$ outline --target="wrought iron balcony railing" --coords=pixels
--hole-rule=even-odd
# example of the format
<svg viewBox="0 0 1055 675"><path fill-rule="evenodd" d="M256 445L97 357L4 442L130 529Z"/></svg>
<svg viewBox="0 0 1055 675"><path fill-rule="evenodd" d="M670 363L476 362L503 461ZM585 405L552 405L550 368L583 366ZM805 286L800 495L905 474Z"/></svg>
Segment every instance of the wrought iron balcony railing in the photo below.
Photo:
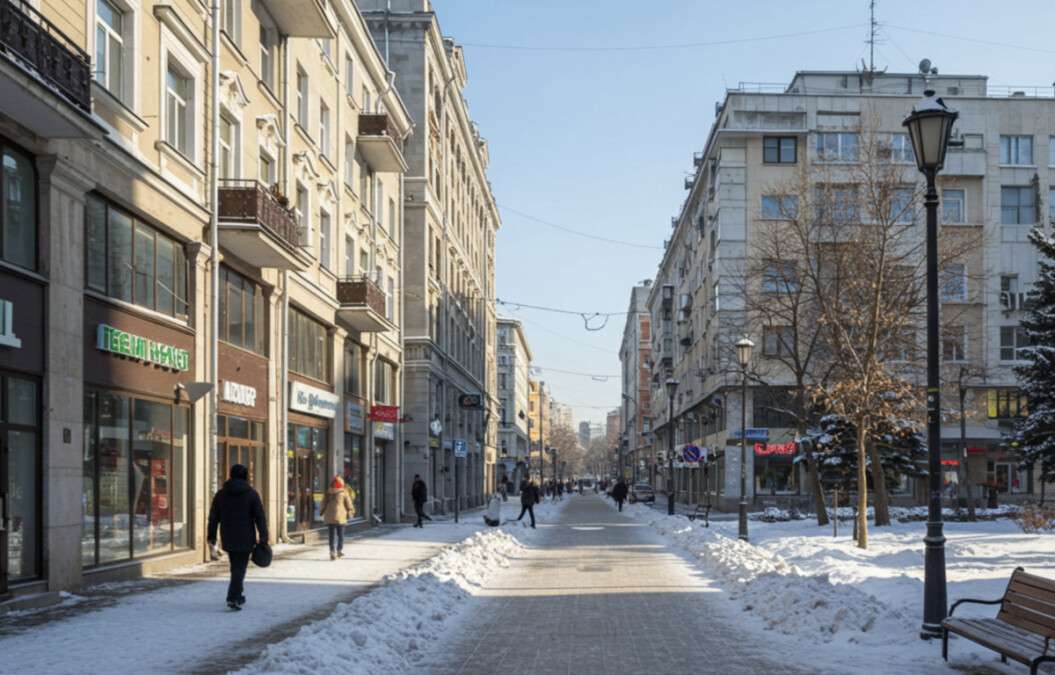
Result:
<svg viewBox="0 0 1055 675"><path fill-rule="evenodd" d="M43 80L58 90L75 105L86 113L91 111L91 68L89 56L74 42L25 0L0 0L0 48L32 70Z"/></svg>
<svg viewBox="0 0 1055 675"><path fill-rule="evenodd" d="M292 212L280 203L279 198L263 185L257 181L249 179L221 179L219 189L219 217L221 221L232 222L255 223L270 234L291 248L296 249L300 244L300 235L299 226Z"/></svg>

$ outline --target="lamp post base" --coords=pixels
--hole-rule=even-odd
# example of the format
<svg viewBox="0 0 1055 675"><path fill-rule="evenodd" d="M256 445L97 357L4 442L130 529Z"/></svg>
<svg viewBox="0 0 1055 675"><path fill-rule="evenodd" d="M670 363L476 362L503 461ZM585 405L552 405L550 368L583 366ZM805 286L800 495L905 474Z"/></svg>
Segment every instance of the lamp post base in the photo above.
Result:
<svg viewBox="0 0 1055 675"><path fill-rule="evenodd" d="M739 503L739 519L738 538L745 541L748 541L748 527L747 502L742 499Z"/></svg>
<svg viewBox="0 0 1055 675"><path fill-rule="evenodd" d="M927 522L927 534L924 539L925 547L924 615L920 635L921 639L928 640L942 637L941 623L947 615L947 593L944 544L946 540L943 534L943 523L939 520Z"/></svg>
<svg viewBox="0 0 1055 675"><path fill-rule="evenodd" d="M673 494L668 493L668 515L675 515L675 500Z"/></svg>

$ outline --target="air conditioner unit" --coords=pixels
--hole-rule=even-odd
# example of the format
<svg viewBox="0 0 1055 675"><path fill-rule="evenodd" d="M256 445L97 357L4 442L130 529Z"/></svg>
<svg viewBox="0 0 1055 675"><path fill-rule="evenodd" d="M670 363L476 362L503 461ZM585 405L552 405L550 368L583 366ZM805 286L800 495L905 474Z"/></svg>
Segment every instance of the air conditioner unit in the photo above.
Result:
<svg viewBox="0 0 1055 675"><path fill-rule="evenodd" d="M1001 291L1000 296L1000 305L1007 311L1011 311L1020 310L1025 308L1026 294L1022 292Z"/></svg>

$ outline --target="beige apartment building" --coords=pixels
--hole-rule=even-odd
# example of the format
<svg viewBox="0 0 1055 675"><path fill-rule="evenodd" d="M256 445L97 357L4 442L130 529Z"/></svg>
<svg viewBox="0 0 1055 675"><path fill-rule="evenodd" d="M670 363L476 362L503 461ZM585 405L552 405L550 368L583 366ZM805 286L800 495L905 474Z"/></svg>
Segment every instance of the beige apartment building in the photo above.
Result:
<svg viewBox="0 0 1055 675"><path fill-rule="evenodd" d="M497 322L497 392L499 403L499 456L496 468L496 485L511 483L517 490L521 481L526 478L529 459L529 384L532 355L521 321L501 318Z"/></svg>
<svg viewBox="0 0 1055 675"><path fill-rule="evenodd" d="M759 279L745 279L745 258L758 238L782 218L782 187L794 183L803 165L837 176L850 173L865 134L876 134L888 149L889 161L905 165L907 195L918 177L902 121L925 88L920 74L836 72L799 72L787 86L745 84L729 90L720 104L703 152L695 154L693 174L684 180L688 195L676 218L647 301L652 325L652 392L656 460L663 475L670 434L668 410L673 411L675 460L686 443L699 445L711 462L692 466L674 462L678 493L685 500L713 499L725 508L734 508L739 499L740 410L746 405L748 495L756 507L808 503L802 467L794 462L794 423L782 410L789 408L791 373L776 364L783 326L747 323L743 290ZM942 372L945 408L951 411L942 427L944 480L954 493L964 462L975 484L989 484L1004 498L1015 499L1039 489L1014 453L1002 447L1002 437L1024 413L1013 368L1026 341L1019 324L1024 298L1036 275L1036 254L1026 237L1031 227L1055 219L1055 94L1051 87L1012 89L990 86L984 76L932 75L928 83L960 116L954 130L962 144L952 148L938 182L942 205L939 237L947 241L969 237L981 242L971 252L942 270ZM751 369L765 375L765 385L752 382L743 401L733 344L746 333L756 343ZM966 435L962 444L957 411L959 373L964 372ZM906 479L895 496L909 503L922 497L921 487ZM663 383L672 377L680 383L671 401ZM908 215L918 221L922 238L922 211ZM916 353L924 354L921 328Z"/></svg>
<svg viewBox="0 0 1055 675"><path fill-rule="evenodd" d="M394 75L393 85L408 107L416 129L406 148L408 168L405 181L404 301L406 305L404 396L408 419L404 426L407 473L422 475L428 483L433 511L453 511L457 495L460 508L481 504L494 487L498 434L495 287L495 237L501 222L487 176L488 147L472 118L462 93L469 79L463 51L454 40L443 36L430 0L363 0L359 3L373 36Z"/></svg>
<svg viewBox="0 0 1055 675"><path fill-rule="evenodd" d="M655 457L651 450L652 426L651 397L652 349L651 316L646 305L652 284L650 279L632 288L620 349L621 373L621 419L619 449L623 474L634 481L652 478Z"/></svg>
<svg viewBox="0 0 1055 675"><path fill-rule="evenodd" d="M402 150L412 124L362 18L350 0L224 0L215 34L209 4L198 0L43 1L0 6L5 31L0 59L0 141L5 199L0 267L0 463L11 471L0 472L0 602L78 587L87 581L123 578L204 559L208 501L233 463L246 464L263 499L274 540L312 540L322 526L319 503L333 475L343 475L356 505L353 527L401 519L403 485L401 424L402 368Z"/></svg>

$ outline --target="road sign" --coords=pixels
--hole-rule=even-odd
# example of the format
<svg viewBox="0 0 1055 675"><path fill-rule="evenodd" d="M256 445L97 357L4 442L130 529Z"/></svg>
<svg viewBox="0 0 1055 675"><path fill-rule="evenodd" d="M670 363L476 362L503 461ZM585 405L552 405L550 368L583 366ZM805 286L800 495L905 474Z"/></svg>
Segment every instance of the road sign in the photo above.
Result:
<svg viewBox="0 0 1055 675"><path fill-rule="evenodd" d="M456 458L467 458L467 444L465 440L456 439L453 443L453 448L454 454Z"/></svg>
<svg viewBox="0 0 1055 675"><path fill-rule="evenodd" d="M463 409L469 409L478 410L483 409L482 396L478 394L463 394L458 397L459 407Z"/></svg>
<svg viewBox="0 0 1055 675"><path fill-rule="evenodd" d="M683 448L682 455L684 461L690 463L698 462L700 458L700 448L694 445L688 445Z"/></svg>

